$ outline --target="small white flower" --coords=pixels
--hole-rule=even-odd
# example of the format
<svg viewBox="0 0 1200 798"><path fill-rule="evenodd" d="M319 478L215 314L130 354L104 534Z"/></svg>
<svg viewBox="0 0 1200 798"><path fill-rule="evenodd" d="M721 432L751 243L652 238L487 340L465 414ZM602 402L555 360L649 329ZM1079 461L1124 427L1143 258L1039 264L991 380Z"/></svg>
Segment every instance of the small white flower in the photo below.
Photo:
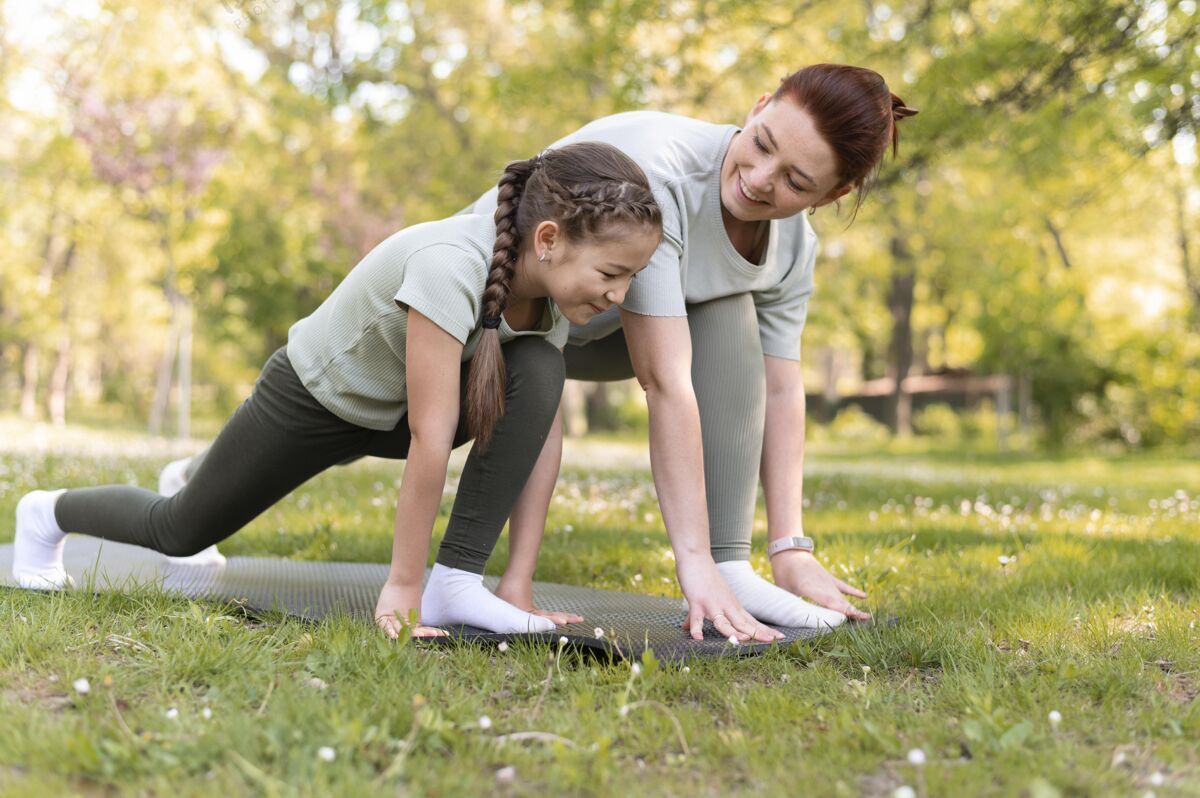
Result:
<svg viewBox="0 0 1200 798"><path fill-rule="evenodd" d="M201 712L202 717L206 720L211 719L213 714L211 708L207 707L204 707Z"/></svg>
<svg viewBox="0 0 1200 798"><path fill-rule="evenodd" d="M740 643L736 635L731 635L728 640L729 644L733 646L739 646Z"/></svg>
<svg viewBox="0 0 1200 798"><path fill-rule="evenodd" d="M684 673L690 673L690 667L688 666L683 666L682 671Z"/></svg>
<svg viewBox="0 0 1200 798"><path fill-rule="evenodd" d="M167 719L175 719L179 717L179 712L177 708L172 707L166 710L164 714Z"/></svg>
<svg viewBox="0 0 1200 798"><path fill-rule="evenodd" d="M1048 715L1048 719L1052 726L1056 726L1061 723L1062 719L1062 714L1057 710L1051 710Z"/></svg>
<svg viewBox="0 0 1200 798"><path fill-rule="evenodd" d="M642 668L641 664L634 662L636 663L632 663L631 668L632 674L635 676L640 675Z"/></svg>
<svg viewBox="0 0 1200 798"><path fill-rule="evenodd" d="M1010 562L1010 558L1006 555L1002 555L998 557L999 562L1002 566L1006 566Z"/></svg>
<svg viewBox="0 0 1200 798"><path fill-rule="evenodd" d="M496 771L495 776L497 783L505 785L514 783L516 776L516 772L514 766L506 766Z"/></svg>
<svg viewBox="0 0 1200 798"><path fill-rule="evenodd" d="M569 533L574 531L574 528L572 524L566 524L564 527L564 531Z"/></svg>
<svg viewBox="0 0 1200 798"><path fill-rule="evenodd" d="M861 668L864 675L869 674L872 670L870 666L866 665L862 665Z"/></svg>
<svg viewBox="0 0 1200 798"><path fill-rule="evenodd" d="M893 794L893 798L916 798L916 793L914 789L907 785L903 785L895 790Z"/></svg>
<svg viewBox="0 0 1200 798"><path fill-rule="evenodd" d="M327 688L327 683L319 677L312 677L306 682L307 686L317 690L323 690Z"/></svg>
<svg viewBox="0 0 1200 798"><path fill-rule="evenodd" d="M90 684L87 678L79 678L73 682L73 687L77 693L83 695L89 693L90 689Z"/></svg>
<svg viewBox="0 0 1200 798"><path fill-rule="evenodd" d="M780 681L784 683L786 683L789 679L790 678L788 673L783 673L780 677Z"/></svg>
<svg viewBox="0 0 1200 798"><path fill-rule="evenodd" d="M619 709L619 717L626 717L630 711L630 707L627 705L622 705Z"/></svg>
<svg viewBox="0 0 1200 798"><path fill-rule="evenodd" d="M1160 771L1156 771L1149 776L1149 783L1153 786L1162 786L1165 782L1165 777Z"/></svg>
<svg viewBox="0 0 1200 798"><path fill-rule="evenodd" d="M564 646L568 644L568 638L565 636L560 636L559 641L558 639L559 646Z"/></svg>
<svg viewBox="0 0 1200 798"><path fill-rule="evenodd" d="M600 627L596 627L594 630L594 636L598 639L603 639L605 635L604 630Z"/></svg>
<svg viewBox="0 0 1200 798"><path fill-rule="evenodd" d="M914 748L909 751L907 755L907 759L909 763L918 767L926 765L926 756L924 751L919 748Z"/></svg>
<svg viewBox="0 0 1200 798"><path fill-rule="evenodd" d="M478 723L479 727L483 730L489 730L492 726L492 721L489 716L484 715L479 718Z"/></svg>
<svg viewBox="0 0 1200 798"><path fill-rule="evenodd" d="M498 651L502 653L508 651L508 645L506 641L501 641L498 645Z"/></svg>
<svg viewBox="0 0 1200 798"><path fill-rule="evenodd" d="M329 746L323 746L318 749L317 754L318 759L324 762L333 762L336 758L336 753L335 749Z"/></svg>

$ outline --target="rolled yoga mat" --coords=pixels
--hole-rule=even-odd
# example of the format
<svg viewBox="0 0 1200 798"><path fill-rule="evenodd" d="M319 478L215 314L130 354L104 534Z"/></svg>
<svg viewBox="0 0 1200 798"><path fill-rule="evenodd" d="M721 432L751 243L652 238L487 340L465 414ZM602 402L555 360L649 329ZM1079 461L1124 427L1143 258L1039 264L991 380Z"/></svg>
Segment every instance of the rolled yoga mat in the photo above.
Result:
<svg viewBox="0 0 1200 798"><path fill-rule="evenodd" d="M385 564L301 561L252 557L230 557L224 566L175 565L154 550L72 534L65 545L64 564L76 587L105 593L148 584L191 598L237 603L249 611L278 611L312 621L336 612L371 620L378 595L389 570ZM453 639L473 641L536 640L554 643L564 636L570 645L589 649L605 657L637 660L648 647L662 661L680 662L693 657L743 656L761 653L771 648L769 644L731 644L706 621L704 640L695 642L680 627L686 614L683 600L540 582L533 583L534 600L543 608L576 613L584 617L584 623L560 625L551 633L503 635L467 626L450 629ZM13 545L0 545L0 586L15 587L11 574ZM778 645L825 634L828 630L777 627L787 636ZM489 588L495 588L496 577L484 577Z"/></svg>

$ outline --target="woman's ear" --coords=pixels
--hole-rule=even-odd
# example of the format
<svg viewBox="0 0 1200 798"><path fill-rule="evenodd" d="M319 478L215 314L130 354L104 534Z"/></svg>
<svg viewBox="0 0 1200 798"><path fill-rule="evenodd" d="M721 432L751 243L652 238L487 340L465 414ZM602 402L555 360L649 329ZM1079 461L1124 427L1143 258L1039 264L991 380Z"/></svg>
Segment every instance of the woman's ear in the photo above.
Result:
<svg viewBox="0 0 1200 798"><path fill-rule="evenodd" d="M821 207L829 204L835 202L850 192L855 187L851 184L847 184L831 190L823 197L810 207Z"/></svg>
<svg viewBox="0 0 1200 798"><path fill-rule="evenodd" d="M743 127L748 127L750 121L762 111L772 99L773 94L769 93L763 93L758 99L755 104L747 115L745 122Z"/></svg>

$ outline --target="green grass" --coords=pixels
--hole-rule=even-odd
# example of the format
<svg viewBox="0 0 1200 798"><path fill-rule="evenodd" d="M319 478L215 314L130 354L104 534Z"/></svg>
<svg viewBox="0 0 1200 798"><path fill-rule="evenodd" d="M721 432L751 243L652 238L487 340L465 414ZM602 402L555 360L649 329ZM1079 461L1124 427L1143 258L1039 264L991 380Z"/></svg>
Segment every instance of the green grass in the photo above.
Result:
<svg viewBox="0 0 1200 798"><path fill-rule="evenodd" d="M369 625L339 617L313 626L283 617L247 618L233 608L169 598L150 591L104 596L0 592L0 792L11 794L268 795L473 794L890 795L903 784L933 796L1200 794L1200 633L1198 629L1200 553L1200 466L1182 457L1091 458L897 453L854 457L819 451L810 458L806 523L830 569L869 590L871 611L900 618L896 625L846 631L748 660L693 663L687 671L646 664L641 672L530 646L437 648L387 641ZM676 596L673 568L647 474L567 472L554 502L538 579ZM325 473L221 546L228 553L386 562L398 464L370 461ZM131 481L150 486L161 460L108 456L21 456L0 454L0 517L10 519L18 497L28 488ZM921 748L929 761L919 770L905 759L911 748ZM761 513L755 564L765 570ZM81 695L71 685L86 677L92 689ZM331 763L317 755L324 745L336 751ZM504 541L490 570L503 568Z"/></svg>

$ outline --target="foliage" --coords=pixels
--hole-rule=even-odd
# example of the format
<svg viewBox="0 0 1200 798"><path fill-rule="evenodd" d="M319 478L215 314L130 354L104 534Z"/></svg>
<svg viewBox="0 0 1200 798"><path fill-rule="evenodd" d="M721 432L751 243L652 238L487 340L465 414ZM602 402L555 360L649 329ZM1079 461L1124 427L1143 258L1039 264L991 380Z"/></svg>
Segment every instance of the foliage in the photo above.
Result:
<svg viewBox="0 0 1200 798"><path fill-rule="evenodd" d="M823 209L813 219L824 244L805 339L807 379L820 387L827 353L850 360L844 392L867 379L948 368L1021 376L1031 383L1038 426L1050 444L1108 440L1132 447L1196 441L1200 274L1195 237L1200 210L1194 135L1200 115L1200 74L1195 2L1015 3L986 0L844 4L827 0L778 6L718 0L559 0L506 3L311 0L302 4L232 2L202 5L109 0L90 12L68 3L5 12L20 24L3 25L0 106L10 134L0 146L0 404L35 416L65 390L74 411L99 402L119 402L132 418L147 416L183 298L196 308L195 402L205 414L223 415L240 401L262 362L368 249L398 228L455 212L488 187L508 158L523 157L598 115L647 107L737 123L757 96L802 62L839 61L872 65L921 114L903 123L900 157L888 163L856 217ZM903 282L911 281L911 304L890 302Z"/></svg>

